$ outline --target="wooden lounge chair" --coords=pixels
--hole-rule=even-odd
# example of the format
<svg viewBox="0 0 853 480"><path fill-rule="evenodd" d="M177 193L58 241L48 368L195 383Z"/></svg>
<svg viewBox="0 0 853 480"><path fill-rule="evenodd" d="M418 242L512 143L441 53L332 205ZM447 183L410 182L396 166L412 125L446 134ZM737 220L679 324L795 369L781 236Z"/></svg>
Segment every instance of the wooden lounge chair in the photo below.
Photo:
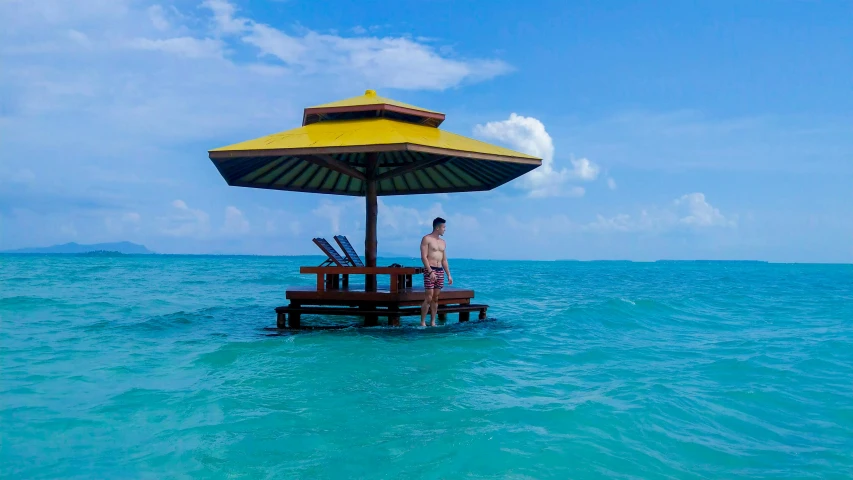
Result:
<svg viewBox="0 0 853 480"><path fill-rule="evenodd" d="M311 239L326 255L328 258L319 266L329 266L334 264L335 266L342 267L353 266L347 259L343 258L329 242L323 238L318 238Z"/></svg>
<svg viewBox="0 0 853 480"><path fill-rule="evenodd" d="M334 237L335 241L337 242L350 264L356 267L364 267L362 260L353 247L345 235L338 235Z"/></svg>

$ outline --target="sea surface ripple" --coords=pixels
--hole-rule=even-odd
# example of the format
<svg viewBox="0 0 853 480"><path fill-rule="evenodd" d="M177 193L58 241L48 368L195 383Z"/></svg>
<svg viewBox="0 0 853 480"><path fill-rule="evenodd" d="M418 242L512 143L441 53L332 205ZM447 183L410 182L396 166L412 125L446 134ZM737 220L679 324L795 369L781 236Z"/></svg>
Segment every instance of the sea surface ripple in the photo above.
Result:
<svg viewBox="0 0 853 480"><path fill-rule="evenodd" d="M133 256L111 257L0 255L0 473L5 478L646 478L853 478L853 266L709 262L512 262L459 260L451 263L457 286L476 289L476 301L490 304L488 320L459 324L452 315L443 327L420 329L416 318L404 317L402 326L279 334L263 328L275 325L273 307L285 304L284 291L288 285L312 285L312 278L298 275L298 265L320 263L318 258L198 256Z"/></svg>

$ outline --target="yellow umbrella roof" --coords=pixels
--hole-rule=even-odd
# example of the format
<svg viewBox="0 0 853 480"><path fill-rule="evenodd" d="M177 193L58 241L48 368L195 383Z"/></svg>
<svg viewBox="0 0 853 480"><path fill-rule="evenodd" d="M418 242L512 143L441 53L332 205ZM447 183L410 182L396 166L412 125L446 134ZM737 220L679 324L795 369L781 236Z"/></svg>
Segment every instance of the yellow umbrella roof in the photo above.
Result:
<svg viewBox="0 0 853 480"><path fill-rule="evenodd" d="M523 163L540 163L538 158L505 148L469 138L436 128L381 118L321 122L211 150L211 155L217 158L262 154L268 156L316 152L335 153L365 151L367 147L372 151L410 150L419 151L439 151L443 153L488 160L499 160Z"/></svg>
<svg viewBox="0 0 853 480"><path fill-rule="evenodd" d="M444 114L383 97L377 95L374 90L367 90L364 95L307 108L304 110L303 125L330 120L338 120L382 117L430 126L437 127L446 119Z"/></svg>
<svg viewBox="0 0 853 480"><path fill-rule="evenodd" d="M369 105L376 105L387 104L409 109L432 113L441 113L383 97L378 96L374 90L367 90L364 95L353 97L346 99L314 106L307 108L312 109Z"/></svg>
<svg viewBox="0 0 853 480"><path fill-rule="evenodd" d="M397 195L472 191L493 189L541 165L541 159L436 128L445 115L380 97L369 89L363 96L305 109L303 126L298 128L210 150L208 155L229 185L297 191L362 196L367 195L367 183L375 182L377 195Z"/></svg>

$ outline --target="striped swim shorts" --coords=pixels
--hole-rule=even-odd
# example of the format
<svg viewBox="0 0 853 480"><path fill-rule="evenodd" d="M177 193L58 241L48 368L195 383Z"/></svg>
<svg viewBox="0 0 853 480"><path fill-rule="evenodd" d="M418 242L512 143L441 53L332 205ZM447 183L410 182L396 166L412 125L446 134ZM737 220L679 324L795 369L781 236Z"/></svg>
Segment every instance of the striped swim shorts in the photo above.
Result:
<svg viewBox="0 0 853 480"><path fill-rule="evenodd" d="M430 278L430 274L425 271L424 274L424 289L441 289L444 287L444 283L445 273L442 267L430 267L435 274L435 283Z"/></svg>

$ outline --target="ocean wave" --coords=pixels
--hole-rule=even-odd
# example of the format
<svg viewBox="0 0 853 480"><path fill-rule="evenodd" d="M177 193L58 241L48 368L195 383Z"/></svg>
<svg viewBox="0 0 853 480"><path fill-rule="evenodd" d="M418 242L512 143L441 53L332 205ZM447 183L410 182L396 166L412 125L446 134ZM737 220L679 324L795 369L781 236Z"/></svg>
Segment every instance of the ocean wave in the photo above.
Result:
<svg viewBox="0 0 853 480"><path fill-rule="evenodd" d="M67 302L54 298L22 295L20 296L4 297L0 298L0 309L19 310L42 308L61 306Z"/></svg>
<svg viewBox="0 0 853 480"><path fill-rule="evenodd" d="M476 288L476 302L489 304L489 320L458 323L452 315L441 328L418 328L418 317L404 317L403 325L306 332L276 331L273 307L287 303L282 286L298 276L273 273L297 271L302 259L223 257L163 257L114 263L89 258L21 260L0 272L2 279L31 277L35 280L3 283L0 355L3 359L0 417L6 437L3 473L20 478L77 476L90 478L212 476L379 477L731 478L750 477L843 478L851 471L849 395L853 361L853 329L849 321L852 269L832 266L721 265L713 263L455 262L456 280ZM345 325L360 319L303 316L303 325ZM94 262L107 269L74 278Z"/></svg>

